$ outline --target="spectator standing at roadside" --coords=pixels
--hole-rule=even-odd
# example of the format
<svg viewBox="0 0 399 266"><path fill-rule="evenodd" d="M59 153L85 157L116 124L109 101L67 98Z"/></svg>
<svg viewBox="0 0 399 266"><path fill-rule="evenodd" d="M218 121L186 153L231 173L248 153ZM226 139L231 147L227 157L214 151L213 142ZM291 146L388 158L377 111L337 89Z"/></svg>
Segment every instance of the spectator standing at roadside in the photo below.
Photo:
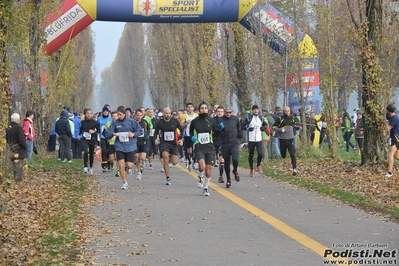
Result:
<svg viewBox="0 0 399 266"><path fill-rule="evenodd" d="M26 118L23 120L22 124L23 132L25 136L27 148L27 157L29 163L30 161L31 163L34 146L34 142L36 138L35 133L33 122L34 116L34 112L30 110L26 112Z"/></svg>
<svg viewBox="0 0 399 266"><path fill-rule="evenodd" d="M270 141L272 137L269 133L269 135L264 131L262 131L262 138L263 158L263 163L267 163L268 160L271 155L271 143L269 144ZM275 122L274 118L272 116L267 109L262 109L262 114L266 121L268 125L273 125Z"/></svg>
<svg viewBox="0 0 399 266"><path fill-rule="evenodd" d="M315 137L316 127L317 123L315 117L315 112L311 112L309 116L306 117L306 121L307 133L308 136L307 136L310 141L311 146L313 146L314 141Z"/></svg>
<svg viewBox="0 0 399 266"><path fill-rule="evenodd" d="M352 128L353 123L352 125L351 119L347 111L345 110L343 110L343 115L342 115L344 140L346 143L346 152L349 152L349 146L356 150L356 148L350 141L351 137L353 133Z"/></svg>
<svg viewBox="0 0 399 266"><path fill-rule="evenodd" d="M60 114L60 118L57 121L55 126L55 130L58 136L59 142L59 151L60 157L62 162L72 162L71 157L71 143L72 133L68 117L68 111L66 110L62 110Z"/></svg>
<svg viewBox="0 0 399 266"><path fill-rule="evenodd" d="M323 148L322 147L323 141L326 136L327 128L328 124L325 116L322 112L320 118L318 122L319 122L319 126L316 125L316 129L320 132L319 137L319 149Z"/></svg>
<svg viewBox="0 0 399 266"><path fill-rule="evenodd" d="M20 124L20 115L17 113L13 113L11 116L11 126L6 129L6 140L10 150L11 154L10 158L12 162L13 166L13 170L14 180L17 182L21 182L23 178L23 169L24 159L27 158L27 150L26 139L22 128Z"/></svg>
<svg viewBox="0 0 399 266"><path fill-rule="evenodd" d="M362 114L360 110L358 110L357 113L357 117L355 131L355 138L357 143L359 156L361 153L363 149L364 134L363 123L363 118Z"/></svg>

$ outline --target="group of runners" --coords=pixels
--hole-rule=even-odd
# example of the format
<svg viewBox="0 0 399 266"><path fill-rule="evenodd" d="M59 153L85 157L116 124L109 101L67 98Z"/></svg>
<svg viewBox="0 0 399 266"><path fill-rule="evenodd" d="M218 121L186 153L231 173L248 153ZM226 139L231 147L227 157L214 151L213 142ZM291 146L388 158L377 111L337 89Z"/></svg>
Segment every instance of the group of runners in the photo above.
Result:
<svg viewBox="0 0 399 266"><path fill-rule="evenodd" d="M88 143L84 147L84 173L91 173L93 162L95 140L99 135L101 148L101 163L103 172L114 170L114 163L116 159L116 176L120 176L123 182L122 189L128 189L127 175L132 174L134 166L138 173L136 179L140 181L144 166L144 162L148 163L147 167L152 170L154 155L159 153L160 158L167 185L171 185L170 167L177 164L180 156L190 172L194 169L199 171L197 185L202 191L204 196L209 196L209 185L211 178L212 167L219 167L218 183L225 183L226 188L230 188L232 177L239 183L238 163L240 143L243 131L248 134L249 164L251 168L250 175L254 176L254 151L256 147L258 155L256 169L260 173L262 173L261 163L263 154L261 142L261 131L267 131L267 135L271 133L268 123L259 113L259 108L256 104L252 106L252 114L242 123L233 112L231 106L215 106L211 113L207 103L203 102L199 104L196 111L193 103L186 103L186 109L178 114L174 112L167 106L157 114L154 109L141 107L133 112L130 108L119 106L116 110L111 112L108 105L104 106L102 112L94 124L91 109L85 110L81 133L83 141ZM224 172L226 176L226 183L223 176Z"/></svg>

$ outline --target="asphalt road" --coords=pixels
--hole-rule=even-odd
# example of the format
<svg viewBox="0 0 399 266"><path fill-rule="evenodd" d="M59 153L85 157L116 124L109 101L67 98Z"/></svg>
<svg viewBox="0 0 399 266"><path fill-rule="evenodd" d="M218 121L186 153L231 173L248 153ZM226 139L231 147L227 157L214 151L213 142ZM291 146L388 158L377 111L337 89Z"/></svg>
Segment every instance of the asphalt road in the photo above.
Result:
<svg viewBox="0 0 399 266"><path fill-rule="evenodd" d="M360 210L320 196L315 193L286 184L277 182L259 174L250 179L248 170L240 169L241 182L232 181L232 187L227 190L223 184L217 184L218 170L214 168L209 197L204 197L196 185L197 170L189 173L181 162L171 169L172 186L166 186L164 173L160 173L160 163L155 159L154 170L145 169L142 180L136 180L136 173L128 177L129 190L120 190L122 183L119 177L115 177L115 171L108 173L99 173L94 178L99 184L100 201L92 211L97 220L102 233L90 247L93 251L91 265L189 265L214 266L237 265L295 265L304 266L333 265L334 260L342 260L341 265L399 265L398 255L399 247L399 224L390 222L380 217L375 217ZM331 261L325 262L327 253Z"/></svg>

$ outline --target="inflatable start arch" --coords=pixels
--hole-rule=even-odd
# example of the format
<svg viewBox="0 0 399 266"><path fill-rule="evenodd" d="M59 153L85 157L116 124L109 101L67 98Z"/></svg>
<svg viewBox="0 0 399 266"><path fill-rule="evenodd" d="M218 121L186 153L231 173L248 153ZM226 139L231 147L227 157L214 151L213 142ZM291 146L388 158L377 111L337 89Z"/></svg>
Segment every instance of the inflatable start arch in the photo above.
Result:
<svg viewBox="0 0 399 266"><path fill-rule="evenodd" d="M207 23L238 22L255 34L261 34L264 40L273 50L282 55L286 55L288 45L296 41L300 51L302 63L302 78L298 77L296 73L288 73L286 79L290 105L296 113L300 105L297 93L302 82L303 93L307 112L311 111L320 112L319 88L319 68L317 50L309 36L294 26L293 22L282 16L280 12L268 3L264 5L259 4L257 0L132 0L65 0L48 18L50 23L44 27L47 44L44 49L48 55L52 54L96 20L103 21L137 22L146 23Z"/></svg>

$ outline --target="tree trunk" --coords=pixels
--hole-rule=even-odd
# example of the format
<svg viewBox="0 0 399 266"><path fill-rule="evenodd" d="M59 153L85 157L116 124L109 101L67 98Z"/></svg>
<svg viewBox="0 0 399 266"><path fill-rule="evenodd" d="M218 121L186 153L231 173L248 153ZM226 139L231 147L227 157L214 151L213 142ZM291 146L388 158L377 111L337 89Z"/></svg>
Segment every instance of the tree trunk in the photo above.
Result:
<svg viewBox="0 0 399 266"><path fill-rule="evenodd" d="M364 127L364 148L362 154L362 164L372 164L386 156L383 133L384 129L384 119L381 113L382 108L381 91L381 83L380 76L381 68L377 57L381 40L382 28L382 0L368 0L366 4L366 12L367 22L362 27L364 34L362 45L362 79L363 91L362 95L364 114L363 113Z"/></svg>
<svg viewBox="0 0 399 266"><path fill-rule="evenodd" d="M9 120L11 112L12 97L12 93L9 86L9 73L7 53L7 22L11 15L11 1L6 1L1 3L0 4L0 128L3 129L8 127ZM8 171L8 156L4 155L6 143L4 134L1 134L0 145L1 145L0 149L1 153L0 158L1 158L0 163L1 170L0 171L4 173ZM5 176L2 173L0 176Z"/></svg>
<svg viewBox="0 0 399 266"><path fill-rule="evenodd" d="M236 88L236 93L239 110L241 110L244 108L250 108L252 101L252 95L247 86L246 64L245 63L244 43L245 41L242 27L237 23L233 25L234 39L235 49L234 64L236 72L236 76L232 78Z"/></svg>

